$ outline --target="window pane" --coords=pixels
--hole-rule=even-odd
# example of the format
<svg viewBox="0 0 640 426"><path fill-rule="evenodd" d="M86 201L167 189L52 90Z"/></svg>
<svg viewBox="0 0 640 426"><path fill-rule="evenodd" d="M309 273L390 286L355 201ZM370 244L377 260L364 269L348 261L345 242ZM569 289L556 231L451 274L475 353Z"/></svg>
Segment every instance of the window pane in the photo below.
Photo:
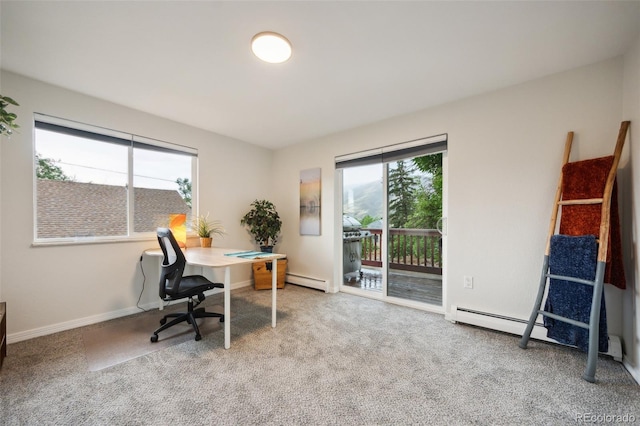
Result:
<svg viewBox="0 0 640 426"><path fill-rule="evenodd" d="M128 147L41 129L35 129L37 213L36 239L54 238L68 238L127 235L127 167Z"/></svg>
<svg viewBox="0 0 640 426"><path fill-rule="evenodd" d="M192 156L136 147L133 151L134 219L134 232L154 232L158 226L167 226L171 214L183 213L187 214L187 224L190 224L191 208Z"/></svg>
<svg viewBox="0 0 640 426"><path fill-rule="evenodd" d="M170 214L185 213L190 224L192 185L195 176L197 150L115 131L47 116L36 115L35 141L36 179L36 240L90 237L126 237L134 233L153 232L160 226L168 226Z"/></svg>

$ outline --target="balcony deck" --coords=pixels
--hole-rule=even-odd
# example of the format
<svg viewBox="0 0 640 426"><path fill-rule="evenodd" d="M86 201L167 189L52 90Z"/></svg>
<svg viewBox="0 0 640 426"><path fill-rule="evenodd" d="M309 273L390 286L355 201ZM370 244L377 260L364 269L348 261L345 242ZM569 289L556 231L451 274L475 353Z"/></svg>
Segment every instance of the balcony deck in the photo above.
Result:
<svg viewBox="0 0 640 426"><path fill-rule="evenodd" d="M442 306L442 275L418 273L409 271L395 270L391 270L389 274L388 287L388 296L396 297L400 298L434 305L438 306ZM364 267L362 270L362 278L355 273L345 277L344 284L351 287L380 292L382 291L382 273L380 268L374 268Z"/></svg>
<svg viewBox="0 0 640 426"><path fill-rule="evenodd" d="M442 307L442 278L441 235L439 231L434 229L409 229L391 228L389 232L388 246L392 254L388 256L389 272L387 288L387 295L393 297L425 303ZM383 231L379 229L368 229L370 235L362 239L361 262L361 275L357 272L348 273L344 279L344 285L376 292L382 292L382 274L383 256L382 249Z"/></svg>

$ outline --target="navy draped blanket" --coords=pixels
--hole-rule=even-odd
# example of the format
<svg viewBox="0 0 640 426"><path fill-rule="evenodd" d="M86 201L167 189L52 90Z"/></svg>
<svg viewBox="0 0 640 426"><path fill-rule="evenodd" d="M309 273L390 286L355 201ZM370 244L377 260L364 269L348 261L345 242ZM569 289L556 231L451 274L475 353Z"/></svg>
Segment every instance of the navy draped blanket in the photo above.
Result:
<svg viewBox="0 0 640 426"><path fill-rule="evenodd" d="M579 236L555 235L551 238L549 261L549 269L552 274L594 281L597 262L597 244L595 236L591 235ZM547 297L544 310L548 312L589 324L593 292L593 286L557 279L550 279ZM575 346L587 353L589 343L588 330L544 316L544 324L547 329L547 336L561 343ZM599 340L599 352L608 352L608 340L604 294L603 293L600 309Z"/></svg>

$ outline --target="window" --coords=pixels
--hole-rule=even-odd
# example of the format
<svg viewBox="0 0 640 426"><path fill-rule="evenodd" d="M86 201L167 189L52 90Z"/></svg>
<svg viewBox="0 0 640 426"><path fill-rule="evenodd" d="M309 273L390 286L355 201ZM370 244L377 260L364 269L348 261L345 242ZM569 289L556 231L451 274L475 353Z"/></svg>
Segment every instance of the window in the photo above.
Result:
<svg viewBox="0 0 640 426"><path fill-rule="evenodd" d="M160 226L168 226L169 214L184 213L190 219L196 185L197 150L137 136L37 114L35 120L35 187L36 211L35 242L124 238L152 233Z"/></svg>

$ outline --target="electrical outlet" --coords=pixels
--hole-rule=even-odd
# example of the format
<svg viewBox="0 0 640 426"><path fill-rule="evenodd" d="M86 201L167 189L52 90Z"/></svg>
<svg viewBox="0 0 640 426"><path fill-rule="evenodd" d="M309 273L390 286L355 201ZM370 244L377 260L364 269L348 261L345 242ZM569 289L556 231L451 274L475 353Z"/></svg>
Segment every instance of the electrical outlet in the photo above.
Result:
<svg viewBox="0 0 640 426"><path fill-rule="evenodd" d="M464 288L471 289L473 289L473 277L471 276L464 276Z"/></svg>

